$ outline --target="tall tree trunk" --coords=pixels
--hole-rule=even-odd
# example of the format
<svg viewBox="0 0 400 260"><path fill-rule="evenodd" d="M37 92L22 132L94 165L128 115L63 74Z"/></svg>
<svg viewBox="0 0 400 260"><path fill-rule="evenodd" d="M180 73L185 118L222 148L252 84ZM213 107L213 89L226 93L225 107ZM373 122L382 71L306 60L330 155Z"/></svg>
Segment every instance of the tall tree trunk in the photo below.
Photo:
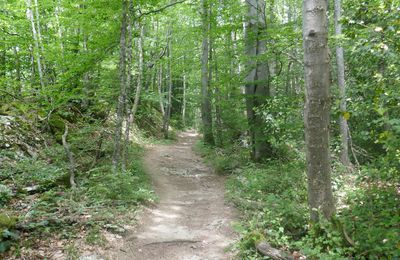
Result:
<svg viewBox="0 0 400 260"><path fill-rule="evenodd" d="M303 37L305 82L306 86L305 123L305 129L307 157L308 197L311 220L315 222L319 222L320 212L328 219L334 214L335 208L331 184L329 139L330 91L330 74L328 49L327 6L327 0L303 0Z"/></svg>
<svg viewBox="0 0 400 260"><path fill-rule="evenodd" d="M120 37L120 59L119 63L120 91L118 99L117 108L117 113L115 133L114 143L114 147L112 160L113 172L116 174L120 160L121 148L122 122L123 123L124 110L126 101L126 48L127 14L127 1L123 0L122 13L121 30Z"/></svg>
<svg viewBox="0 0 400 260"><path fill-rule="evenodd" d="M60 16L62 9L61 4L61 0L57 0L57 3L55 9L55 14L57 26L57 32L59 39L60 48L62 57L64 57L64 51L63 40L62 29L60 20Z"/></svg>
<svg viewBox="0 0 400 260"><path fill-rule="evenodd" d="M160 63L158 71L157 87L158 91L159 98L160 110L162 114L162 115L164 119L165 113L164 104L164 100L162 91L162 87L163 81L162 83L163 77L163 65Z"/></svg>
<svg viewBox="0 0 400 260"><path fill-rule="evenodd" d="M38 0L34 0L35 6L35 13L36 17L37 31L38 41L41 53L42 63L42 67L45 74L46 68L46 67L43 56L45 53L44 46L42 40L41 28L40 21L39 9Z"/></svg>
<svg viewBox="0 0 400 260"><path fill-rule="evenodd" d="M186 126L186 100L187 84L186 73L184 70L183 75L183 92L182 109L182 122L184 129Z"/></svg>
<svg viewBox="0 0 400 260"><path fill-rule="evenodd" d="M127 162L129 156L130 134L130 129L133 122L133 115L130 103L130 99L132 86L131 87L132 75L132 67L133 45L132 47L133 42L132 21L131 17L132 16L128 15L128 19L127 32L128 36L127 49L127 63L126 86L126 90L125 115L125 127L124 140L122 148L122 166L121 164L122 171L126 171L128 163ZM130 10L133 6L133 1L131 0L130 3ZM140 73L138 77L141 77Z"/></svg>
<svg viewBox="0 0 400 260"><path fill-rule="evenodd" d="M208 0L202 0L202 21L203 35L202 50L202 54L201 87L202 102L201 105L201 113L203 129L204 138L204 142L209 145L214 145L215 143L213 134L212 121L212 108L210 91L209 70L209 35L210 31L209 29L210 25L209 14L209 7Z"/></svg>
<svg viewBox="0 0 400 260"><path fill-rule="evenodd" d="M345 75L344 54L343 47L337 44L336 51L337 66L337 70L338 75L337 76L340 95L340 109L341 113L340 118L340 122L341 144L342 148L341 153L341 162L346 166L350 166L349 151L349 141L348 126L346 118L344 118L344 113L347 112L346 96ZM340 36L342 33L342 26L340 22L341 16L341 0L335 0L335 32L336 36Z"/></svg>
<svg viewBox="0 0 400 260"><path fill-rule="evenodd" d="M43 78L43 74L41 61L40 52L39 41L37 31L35 26L35 22L33 13L32 8L32 4L31 0L26 0L27 8L27 17L30 22L31 22L31 28L35 47L33 49L33 56L36 60L37 66L40 82L41 87L44 88L45 86Z"/></svg>
<svg viewBox="0 0 400 260"><path fill-rule="evenodd" d="M266 103L266 99L270 94L268 80L269 82L268 67L267 62L260 60L262 55L266 52L266 42L262 34L266 31L265 12L265 0L248 0L246 2L248 10L247 13L247 21L245 25L245 36L246 54L248 58L247 67L247 73L245 91L246 97L247 115L249 126L249 130L252 147L252 158L255 162L272 156L272 149L263 131L263 127L264 123L262 117L256 110Z"/></svg>
<svg viewBox="0 0 400 260"><path fill-rule="evenodd" d="M14 48L15 61L16 73L16 78L18 85L18 94L21 94L22 90L21 73L21 69L19 53L19 48L20 47L16 46Z"/></svg>
<svg viewBox="0 0 400 260"><path fill-rule="evenodd" d="M140 99L140 96L143 83L143 75L144 71L143 67L144 65L143 48L144 30L144 26L138 23L136 29L140 31L140 35L138 41L139 60L138 71L137 85L135 95L135 97L132 110L132 122L134 122L134 119L137 112Z"/></svg>
<svg viewBox="0 0 400 260"><path fill-rule="evenodd" d="M172 30L173 29L169 28L168 33L168 38L167 42L168 46L167 45L168 51L167 50L168 56L168 64L167 68L168 78L168 86L167 99L167 103L165 109L164 117L163 122L163 126L164 138L168 139L169 137L169 128L171 112L172 102L172 89L173 85L172 76L172 49L171 45L172 35Z"/></svg>

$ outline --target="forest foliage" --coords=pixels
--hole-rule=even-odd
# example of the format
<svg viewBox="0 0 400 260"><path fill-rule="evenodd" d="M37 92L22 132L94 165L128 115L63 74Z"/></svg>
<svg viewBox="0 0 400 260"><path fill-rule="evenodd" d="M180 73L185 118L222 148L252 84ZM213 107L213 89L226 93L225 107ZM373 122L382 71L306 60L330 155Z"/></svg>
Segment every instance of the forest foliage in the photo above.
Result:
<svg viewBox="0 0 400 260"><path fill-rule="evenodd" d="M247 5L241 0L165 1L13 0L0 3L0 253L12 249L8 254L26 254L26 250L55 232L66 241L75 238L75 231L83 227L87 242L101 243L98 230L114 225L115 215L137 210L137 205L155 199L141 165L142 143L152 138L173 137L173 131L194 128L207 132L214 140L213 145L200 143L194 148L212 163L218 173L228 174L227 195L244 214L243 220L236 227L242 237L235 246L242 259L263 259L256 249L256 244L264 240L279 248L318 259L354 258L359 259L387 259L400 257L400 185L400 4L399 0L343 1L341 23L343 27L342 35L335 35L334 14L334 1L329 1L328 22L330 69L330 150L333 193L337 210L332 219L312 224L309 219L304 111L305 92L302 27L302 1L268 0L263 9L265 28L261 25L256 36L245 32ZM258 63L263 65L269 93L251 110L258 123L248 119L245 88L249 85L248 74ZM338 70L335 49L338 45L344 48L346 95L341 97L337 78ZM348 142L350 166L341 162L342 144L340 118L347 122L349 133ZM254 142L268 144L269 154L254 161ZM212 124L211 132L204 128L201 114L204 97L208 98L208 122ZM265 51L257 56L249 55L249 43L252 39L261 42ZM76 187L72 189L70 180L71 172L75 174ZM114 163L116 149L120 152L121 157ZM261 140L252 138L254 131L261 136ZM74 256L75 252L66 242L66 247ZM345 111L341 105L344 100L348 106ZM116 148L116 139L123 145ZM250 85L260 83L254 79Z"/></svg>

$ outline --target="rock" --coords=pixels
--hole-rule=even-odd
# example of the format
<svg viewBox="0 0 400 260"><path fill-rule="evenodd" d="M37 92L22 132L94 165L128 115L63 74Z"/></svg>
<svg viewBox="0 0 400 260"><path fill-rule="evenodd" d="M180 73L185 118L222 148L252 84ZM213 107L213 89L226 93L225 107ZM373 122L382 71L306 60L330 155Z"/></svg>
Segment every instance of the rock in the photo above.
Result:
<svg viewBox="0 0 400 260"><path fill-rule="evenodd" d="M82 256L77 259L79 260L104 260L106 259L102 257L97 255L85 255L87 256Z"/></svg>

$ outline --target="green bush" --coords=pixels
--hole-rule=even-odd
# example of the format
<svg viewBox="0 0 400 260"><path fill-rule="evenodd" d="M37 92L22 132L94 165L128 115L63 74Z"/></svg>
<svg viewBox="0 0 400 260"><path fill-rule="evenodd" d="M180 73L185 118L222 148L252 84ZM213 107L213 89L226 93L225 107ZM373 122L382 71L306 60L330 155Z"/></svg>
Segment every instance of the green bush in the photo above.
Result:
<svg viewBox="0 0 400 260"><path fill-rule="evenodd" d="M0 206L2 206L6 204L12 197L12 192L10 188L5 185L0 184Z"/></svg>

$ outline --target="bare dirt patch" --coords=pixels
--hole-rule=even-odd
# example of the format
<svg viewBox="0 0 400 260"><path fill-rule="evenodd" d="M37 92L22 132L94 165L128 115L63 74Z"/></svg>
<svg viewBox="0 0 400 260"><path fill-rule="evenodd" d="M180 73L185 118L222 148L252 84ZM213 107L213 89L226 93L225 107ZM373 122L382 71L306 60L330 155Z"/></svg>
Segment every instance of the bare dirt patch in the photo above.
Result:
<svg viewBox="0 0 400 260"><path fill-rule="evenodd" d="M145 158L145 166L153 182L156 192L160 199L156 206L152 208L146 208L140 215L137 229L125 236L122 242L114 245L115 248L104 254L109 259L136 259L140 260L159 259L177 260L224 259L233 259L233 253L226 250L236 237L231 227L235 215L233 207L224 201L224 178L214 174L192 150L192 146L197 138L196 132L186 132L179 135L178 143L165 145L154 145L149 148Z"/></svg>

